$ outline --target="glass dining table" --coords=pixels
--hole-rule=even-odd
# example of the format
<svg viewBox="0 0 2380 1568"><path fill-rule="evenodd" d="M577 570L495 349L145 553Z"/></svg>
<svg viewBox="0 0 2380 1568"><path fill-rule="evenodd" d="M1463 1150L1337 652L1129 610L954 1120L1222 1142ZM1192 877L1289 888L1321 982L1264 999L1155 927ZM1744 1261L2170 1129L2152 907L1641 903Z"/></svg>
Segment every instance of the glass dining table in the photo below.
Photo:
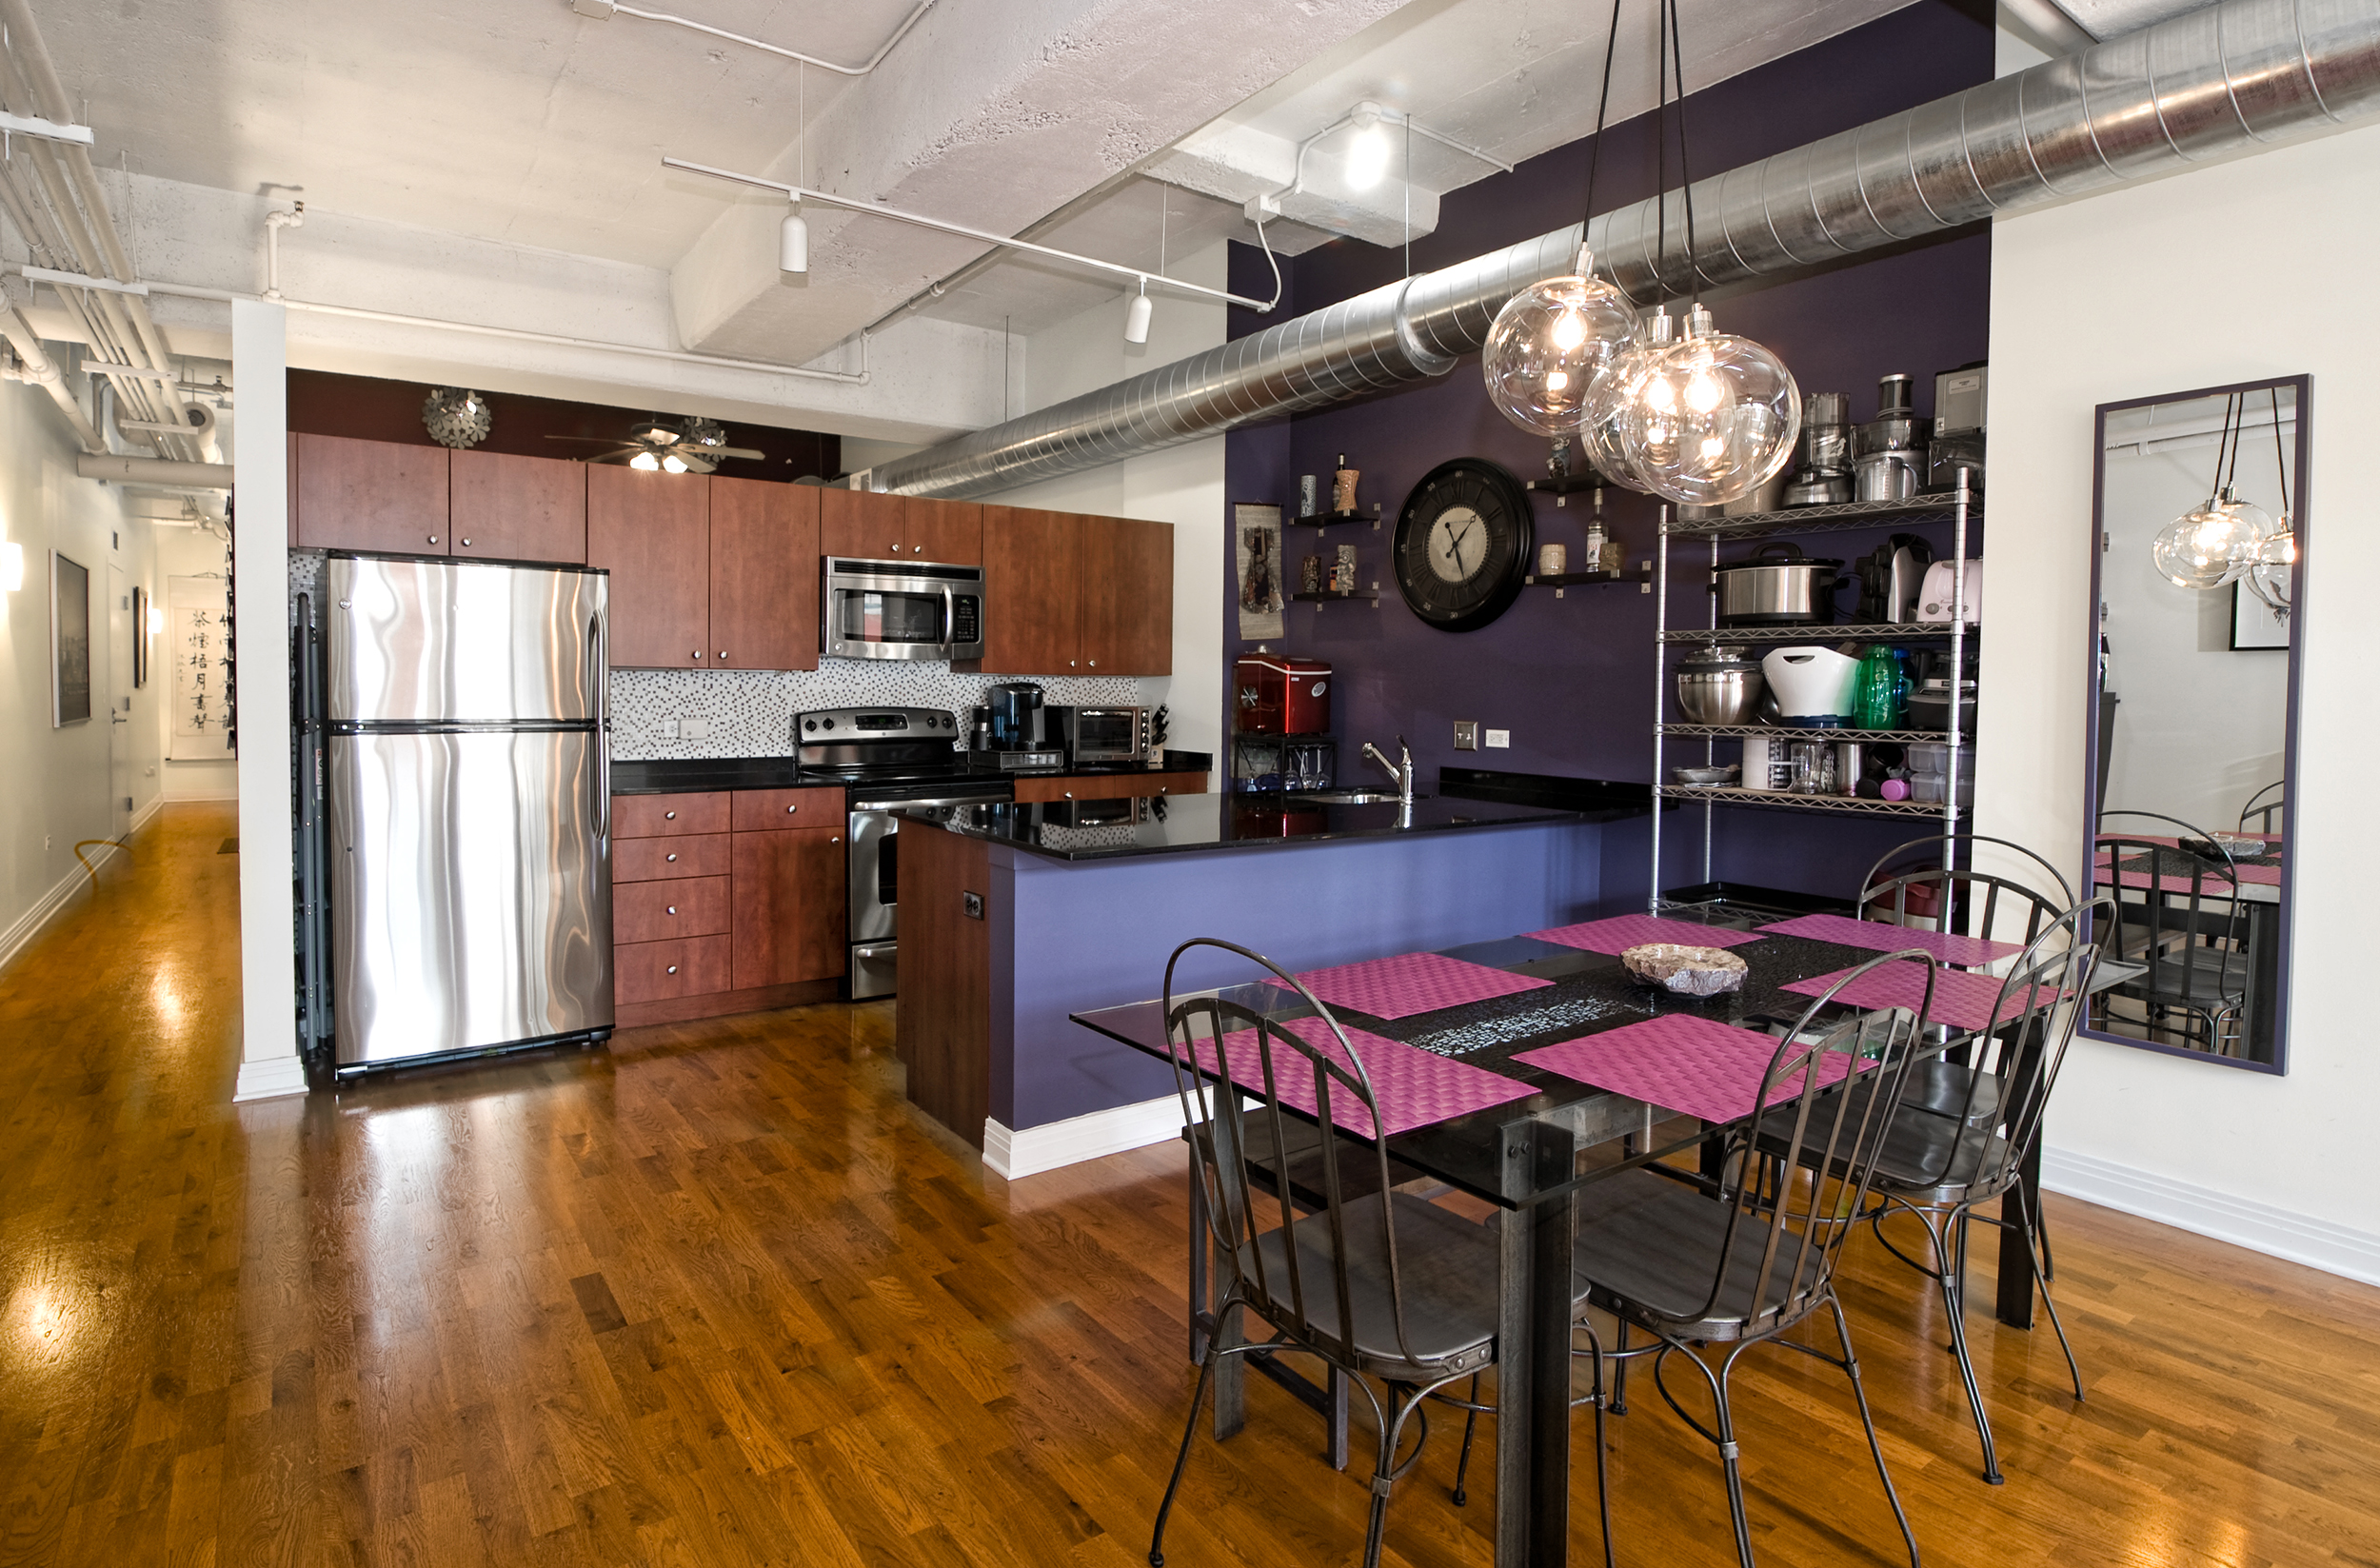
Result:
<svg viewBox="0 0 2380 1568"><path fill-rule="evenodd" d="M1715 1122L1557 1073L1520 1059L1537 1050L1656 1018L1683 1015L1755 1029L1794 1022L1813 997L1786 987L1848 969L1898 947L1945 939L1879 923L1858 946L1755 927L1753 918L1716 910L1653 923L1679 928L1656 932L1642 916L1564 929L1573 936L1608 923L1643 940L1713 941L1744 959L1749 973L1739 990L1707 1000L1683 999L1637 982L1611 953L1525 935L1440 949L1441 956L1532 981L1529 989L1387 1018L1324 998L1342 1025L1521 1082L1526 1096L1398 1132L1386 1139L1391 1161L1500 1210L1494 1557L1498 1568L1553 1568L1567 1561L1570 1485L1572 1261L1580 1190L1616 1173L1705 1143L1707 1162ZM1171 1054L1161 1002L1150 1001L1071 1015L1075 1022L1161 1059ZM1314 1011L1295 991L1264 982L1193 995L1223 995L1269 1019L1291 1020ZM1219 1436L1235 1430L1246 1359L1230 1357L1217 1367ZM2030 1326L2030 1279L2022 1295Z"/></svg>

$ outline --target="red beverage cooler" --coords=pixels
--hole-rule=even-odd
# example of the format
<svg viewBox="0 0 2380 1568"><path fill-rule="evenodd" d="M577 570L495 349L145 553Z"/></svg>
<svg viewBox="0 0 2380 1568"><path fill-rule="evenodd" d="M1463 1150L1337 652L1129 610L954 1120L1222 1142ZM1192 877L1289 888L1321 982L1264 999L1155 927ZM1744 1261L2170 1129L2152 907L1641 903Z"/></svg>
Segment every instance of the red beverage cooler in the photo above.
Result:
<svg viewBox="0 0 2380 1568"><path fill-rule="evenodd" d="M1251 655L1236 660L1234 677L1234 714L1236 733L1257 735L1324 735L1331 730L1330 685L1333 668L1327 662L1273 655Z"/></svg>

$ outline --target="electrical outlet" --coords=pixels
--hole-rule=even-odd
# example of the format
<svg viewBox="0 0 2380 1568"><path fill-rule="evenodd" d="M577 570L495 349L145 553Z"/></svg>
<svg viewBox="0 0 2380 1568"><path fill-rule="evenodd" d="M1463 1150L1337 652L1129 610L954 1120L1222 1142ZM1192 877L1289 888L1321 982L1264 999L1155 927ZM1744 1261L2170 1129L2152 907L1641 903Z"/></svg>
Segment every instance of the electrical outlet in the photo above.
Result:
<svg viewBox="0 0 2380 1568"><path fill-rule="evenodd" d="M1490 748L1510 748L1510 730L1490 728L1485 732L1485 744Z"/></svg>
<svg viewBox="0 0 2380 1568"><path fill-rule="evenodd" d="M677 720L678 738L684 740L708 739L711 733L711 724L708 718L686 716Z"/></svg>
<svg viewBox="0 0 2380 1568"><path fill-rule="evenodd" d="M1473 751L1478 749L1478 724L1477 721L1454 721L1455 747L1458 751Z"/></svg>
<svg viewBox="0 0 2380 1568"><path fill-rule="evenodd" d="M962 912L966 918L981 921L985 918L983 895L970 891L962 891Z"/></svg>

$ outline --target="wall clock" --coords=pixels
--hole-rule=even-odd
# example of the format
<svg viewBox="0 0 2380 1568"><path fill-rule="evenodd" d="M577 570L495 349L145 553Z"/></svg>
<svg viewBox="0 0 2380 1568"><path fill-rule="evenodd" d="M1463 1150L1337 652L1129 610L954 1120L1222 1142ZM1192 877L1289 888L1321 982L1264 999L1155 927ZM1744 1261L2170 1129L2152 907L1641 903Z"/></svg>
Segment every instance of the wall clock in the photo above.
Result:
<svg viewBox="0 0 2380 1568"><path fill-rule="evenodd" d="M1443 464L1427 474L1411 493L1399 516L1394 539L1395 574L1405 603L1427 624L1445 631L1467 631L1488 625L1509 608L1520 591L1534 550L1533 514L1526 489L1509 471L1484 459L1461 458Z"/></svg>

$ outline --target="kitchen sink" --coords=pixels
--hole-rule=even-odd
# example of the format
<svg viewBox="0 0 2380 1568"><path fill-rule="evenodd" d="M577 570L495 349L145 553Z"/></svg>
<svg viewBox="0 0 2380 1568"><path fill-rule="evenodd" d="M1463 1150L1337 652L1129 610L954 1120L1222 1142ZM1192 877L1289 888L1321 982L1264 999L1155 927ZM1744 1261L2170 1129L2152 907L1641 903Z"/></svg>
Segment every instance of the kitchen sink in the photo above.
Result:
<svg viewBox="0 0 2380 1568"><path fill-rule="evenodd" d="M1292 802L1327 804L1368 804L1399 803L1400 797L1396 791L1360 789L1339 789L1336 790L1291 792L1288 797ZM1428 799L1427 793L1417 793L1415 800Z"/></svg>

